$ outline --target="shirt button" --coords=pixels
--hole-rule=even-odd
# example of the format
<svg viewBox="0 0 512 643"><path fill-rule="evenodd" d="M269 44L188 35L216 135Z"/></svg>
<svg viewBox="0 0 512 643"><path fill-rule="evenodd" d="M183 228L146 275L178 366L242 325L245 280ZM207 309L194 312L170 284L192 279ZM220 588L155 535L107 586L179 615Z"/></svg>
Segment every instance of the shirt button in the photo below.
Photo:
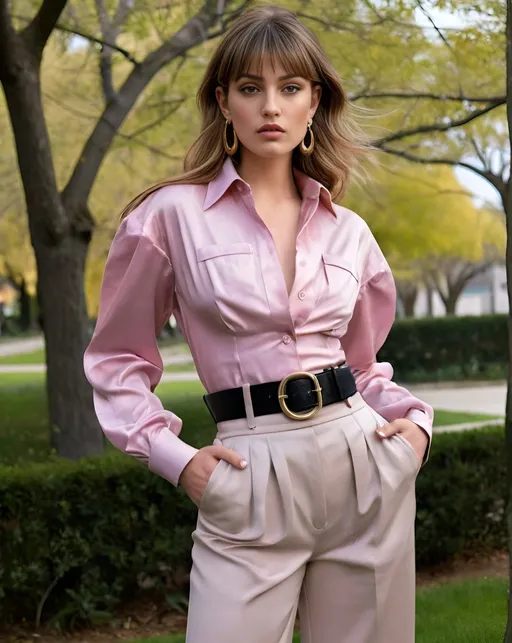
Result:
<svg viewBox="0 0 512 643"><path fill-rule="evenodd" d="M300 291L298 294L299 299L303 300L306 296L306 293L304 291Z"/></svg>
<svg viewBox="0 0 512 643"><path fill-rule="evenodd" d="M289 335L284 335L282 339L283 343L287 344L290 343L291 339Z"/></svg>

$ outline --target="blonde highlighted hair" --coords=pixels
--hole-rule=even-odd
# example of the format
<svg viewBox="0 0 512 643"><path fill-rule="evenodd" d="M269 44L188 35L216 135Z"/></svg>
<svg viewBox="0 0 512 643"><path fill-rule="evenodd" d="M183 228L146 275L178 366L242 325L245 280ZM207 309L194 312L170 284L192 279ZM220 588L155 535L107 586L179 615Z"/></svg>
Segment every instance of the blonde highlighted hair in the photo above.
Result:
<svg viewBox="0 0 512 643"><path fill-rule="evenodd" d="M293 166L324 185L330 192L333 199L341 199L345 194L351 174L357 171L360 159L371 149L368 139L356 122L339 76L313 33L288 9L274 5L262 5L246 11L233 22L210 60L197 95L197 102L202 118L200 134L190 148L184 160L184 173L164 180L147 189L131 201L121 213L121 219L131 212L151 194L162 187L174 184L207 184L218 175L226 158L226 153L223 144L224 119L216 98L216 87L221 86L227 94L229 84L256 67L262 68L266 56L272 64L280 63L287 73L301 76L322 87L321 100L314 117L312 127L315 139L314 152L309 156L302 155L298 148L294 150L292 160ZM240 150L232 159L239 160Z"/></svg>

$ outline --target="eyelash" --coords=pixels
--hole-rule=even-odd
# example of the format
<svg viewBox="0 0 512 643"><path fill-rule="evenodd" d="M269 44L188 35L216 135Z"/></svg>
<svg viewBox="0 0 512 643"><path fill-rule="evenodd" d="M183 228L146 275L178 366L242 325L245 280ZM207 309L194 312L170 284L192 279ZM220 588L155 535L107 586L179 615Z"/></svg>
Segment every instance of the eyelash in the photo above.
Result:
<svg viewBox="0 0 512 643"><path fill-rule="evenodd" d="M247 92L244 90L249 89L256 89L258 88L253 85L248 85L243 87L239 90L243 93L249 94L253 94L256 92ZM287 89L292 88L298 91L290 92L284 92L287 93L294 94L301 90L300 86L294 85L288 85L283 89Z"/></svg>

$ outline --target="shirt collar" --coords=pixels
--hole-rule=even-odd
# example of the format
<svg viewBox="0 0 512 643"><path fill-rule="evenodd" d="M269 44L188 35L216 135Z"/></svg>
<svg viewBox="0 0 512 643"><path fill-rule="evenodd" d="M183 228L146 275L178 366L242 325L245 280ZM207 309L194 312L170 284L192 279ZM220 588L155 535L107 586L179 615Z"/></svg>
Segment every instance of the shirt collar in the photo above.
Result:
<svg viewBox="0 0 512 643"><path fill-rule="evenodd" d="M226 192L231 185L236 182L243 186L250 187L238 174L231 158L227 157L220 172L213 180L209 182L203 206L203 209L206 210L216 203ZM294 176L296 184L303 198L312 199L319 199L326 208L337 218L337 214L333 204L330 193L326 187L319 182L300 171L294 168Z"/></svg>

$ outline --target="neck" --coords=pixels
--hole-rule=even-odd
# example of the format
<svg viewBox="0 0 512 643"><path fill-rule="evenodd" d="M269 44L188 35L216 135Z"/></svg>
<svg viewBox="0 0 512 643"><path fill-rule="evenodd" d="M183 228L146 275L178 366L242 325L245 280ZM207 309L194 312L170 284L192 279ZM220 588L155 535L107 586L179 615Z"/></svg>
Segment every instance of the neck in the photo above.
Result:
<svg viewBox="0 0 512 643"><path fill-rule="evenodd" d="M276 201L286 199L295 199L299 194L294 181L291 159L291 155L273 158L263 158L252 154L246 150L243 150L241 162L238 171L240 177L250 185L254 197L256 198L260 195L269 200Z"/></svg>

